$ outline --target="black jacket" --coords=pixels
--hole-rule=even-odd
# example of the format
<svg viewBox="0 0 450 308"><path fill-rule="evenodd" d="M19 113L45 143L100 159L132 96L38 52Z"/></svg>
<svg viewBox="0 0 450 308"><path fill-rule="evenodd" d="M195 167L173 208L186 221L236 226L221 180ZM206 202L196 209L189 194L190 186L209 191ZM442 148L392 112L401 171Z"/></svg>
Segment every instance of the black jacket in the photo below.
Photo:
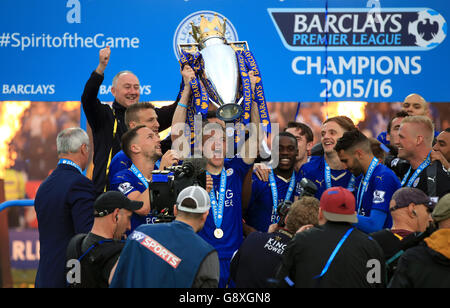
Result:
<svg viewBox="0 0 450 308"><path fill-rule="evenodd" d="M292 281L295 287L303 288L320 287L336 288L341 287L345 288L378 287L385 287L385 270L383 253L380 247L371 237L355 228L338 251L324 276L320 278L313 278L320 275L335 248L344 235L352 226L347 223L328 222L325 224L297 234L289 244L283 257L281 266L277 274L277 279L282 282L281 287L285 281ZM371 274L377 271L376 275Z"/></svg>
<svg viewBox="0 0 450 308"><path fill-rule="evenodd" d="M421 245L407 250L399 260L397 269L392 279L388 285L392 288L450 288L450 245L448 244L450 240L450 229L440 229L424 240Z"/></svg>
<svg viewBox="0 0 450 308"><path fill-rule="evenodd" d="M270 281L274 279L285 249L292 236L291 234L283 230L272 233L253 232L246 238L237 252L233 257L230 267L230 277L234 280L236 288L266 288L274 286Z"/></svg>
<svg viewBox="0 0 450 308"><path fill-rule="evenodd" d="M112 157L121 150L121 137L127 130L124 118L126 109L114 100L112 108L106 104L102 104L97 97L101 85L105 76L97 74L95 70L91 75L85 86L81 99L83 109L93 134L94 154L93 160L94 166L92 181L93 181L97 195L101 194L107 184L106 170L110 151L112 146ZM171 105L155 109L160 127L158 131L162 131L171 126L172 118L177 106L177 101ZM115 138L113 138L113 131L115 119L114 114L118 122Z"/></svg>

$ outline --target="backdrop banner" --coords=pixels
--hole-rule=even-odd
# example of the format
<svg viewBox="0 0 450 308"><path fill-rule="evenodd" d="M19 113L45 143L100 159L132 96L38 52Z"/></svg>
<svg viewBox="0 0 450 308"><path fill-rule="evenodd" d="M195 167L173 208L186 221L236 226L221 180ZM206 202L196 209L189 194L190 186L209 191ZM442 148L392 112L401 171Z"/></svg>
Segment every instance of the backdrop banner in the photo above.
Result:
<svg viewBox="0 0 450 308"><path fill-rule="evenodd" d="M131 70L139 77L141 84L141 101L174 100L178 93L180 80L177 44L192 42L190 22L199 23L201 13L211 19L215 13L228 20L226 38L231 41L246 40L258 63L263 79L267 101L318 101L359 100L373 102L399 102L412 92L419 93L429 102L450 102L450 92L446 89L450 83L450 44L447 35L447 22L450 18L450 2L439 0L327 0L304 1L292 0L127 0L1 0L0 5L0 100L61 101L79 101L85 83L97 65L99 49L110 46L112 50L111 57L100 92L101 101L112 101L111 88L112 77L120 70Z"/></svg>

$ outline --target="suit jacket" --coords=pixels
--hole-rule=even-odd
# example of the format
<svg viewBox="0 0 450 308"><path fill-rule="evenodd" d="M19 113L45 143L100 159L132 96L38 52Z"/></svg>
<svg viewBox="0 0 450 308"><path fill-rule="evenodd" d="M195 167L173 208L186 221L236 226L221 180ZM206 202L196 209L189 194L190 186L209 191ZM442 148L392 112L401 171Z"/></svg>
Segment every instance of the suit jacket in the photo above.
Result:
<svg viewBox="0 0 450 308"><path fill-rule="evenodd" d="M95 198L94 187L91 181L78 171L75 167L63 164L59 164L46 180L41 184L37 192L35 200L35 206L38 222L40 246L40 258L38 270L35 283L37 287L66 287L66 281L65 272L66 254L67 246L70 240L75 234L82 233L88 233L91 229L94 221L93 210L93 205Z"/></svg>

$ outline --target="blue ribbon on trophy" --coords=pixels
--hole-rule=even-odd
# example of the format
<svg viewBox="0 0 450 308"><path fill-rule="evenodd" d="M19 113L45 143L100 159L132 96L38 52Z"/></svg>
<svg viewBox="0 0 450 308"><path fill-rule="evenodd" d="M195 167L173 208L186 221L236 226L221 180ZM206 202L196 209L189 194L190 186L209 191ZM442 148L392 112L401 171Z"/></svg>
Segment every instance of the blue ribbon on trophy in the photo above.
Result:
<svg viewBox="0 0 450 308"><path fill-rule="evenodd" d="M213 103L217 108L217 117L227 123L231 122L236 124L236 136L235 143L239 142L243 129L250 121L252 101L256 102L258 109L262 126L266 135L271 133L269 114L263 88L261 74L253 54L249 51L247 42L227 42L225 38L225 31L226 19L221 22L216 14L211 22L202 15L198 27L191 22L192 30L191 34L197 43L179 44L180 58L180 63L182 67L187 64L191 65L197 77L191 81L190 86L192 90L191 102L187 111L187 122L191 130L191 145L195 137L193 116L200 113L204 118L208 112L209 104ZM253 71L257 80L254 93L252 92L249 71Z"/></svg>

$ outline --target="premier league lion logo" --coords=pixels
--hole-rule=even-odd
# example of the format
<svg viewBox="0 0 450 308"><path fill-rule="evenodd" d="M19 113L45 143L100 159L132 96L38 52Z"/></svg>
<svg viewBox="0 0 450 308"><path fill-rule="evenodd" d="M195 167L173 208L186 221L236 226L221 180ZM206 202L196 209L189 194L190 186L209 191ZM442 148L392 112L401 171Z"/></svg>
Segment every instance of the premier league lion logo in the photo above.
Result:
<svg viewBox="0 0 450 308"><path fill-rule="evenodd" d="M446 37L447 29L447 25L445 20L442 15L435 11L430 9L418 12L418 18L415 22L410 22L408 28L408 33L415 36L416 41L416 45L421 47L428 48L433 48L443 42Z"/></svg>

